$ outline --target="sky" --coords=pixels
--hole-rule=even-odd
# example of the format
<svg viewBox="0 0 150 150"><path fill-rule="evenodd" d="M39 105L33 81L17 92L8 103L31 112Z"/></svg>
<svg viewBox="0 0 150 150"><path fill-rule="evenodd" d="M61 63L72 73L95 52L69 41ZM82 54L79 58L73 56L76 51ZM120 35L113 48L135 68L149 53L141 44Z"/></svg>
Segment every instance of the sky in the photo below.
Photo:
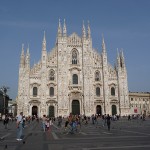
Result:
<svg viewBox="0 0 150 150"><path fill-rule="evenodd" d="M119 50L123 49L127 71L128 77L128 87L130 92L150 92L150 0L77 0L0 0L0 87L5 86L9 87L8 94L11 99L15 99L18 91L18 79L19 67L22 44L24 43L25 51L29 44L30 54L30 59L31 67L41 59L41 55L43 35L45 30L47 45L47 51L50 51L54 47L56 39L59 18L63 26L63 19L66 19L67 33L69 35L75 31L80 37L82 34L82 27L83 19L87 29L88 20L90 24L93 46L96 49L101 53L102 35L103 34L105 41L108 56L108 60L113 66L116 61L117 53L117 47Z"/></svg>

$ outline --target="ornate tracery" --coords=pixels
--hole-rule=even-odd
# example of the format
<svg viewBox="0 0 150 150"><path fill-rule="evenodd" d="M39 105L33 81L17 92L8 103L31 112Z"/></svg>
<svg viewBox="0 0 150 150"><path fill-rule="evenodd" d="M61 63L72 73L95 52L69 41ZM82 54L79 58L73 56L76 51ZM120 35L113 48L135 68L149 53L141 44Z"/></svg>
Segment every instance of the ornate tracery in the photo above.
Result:
<svg viewBox="0 0 150 150"><path fill-rule="evenodd" d="M72 52L72 64L77 64L78 63L77 58L78 58L77 55L78 57L77 50L75 48Z"/></svg>

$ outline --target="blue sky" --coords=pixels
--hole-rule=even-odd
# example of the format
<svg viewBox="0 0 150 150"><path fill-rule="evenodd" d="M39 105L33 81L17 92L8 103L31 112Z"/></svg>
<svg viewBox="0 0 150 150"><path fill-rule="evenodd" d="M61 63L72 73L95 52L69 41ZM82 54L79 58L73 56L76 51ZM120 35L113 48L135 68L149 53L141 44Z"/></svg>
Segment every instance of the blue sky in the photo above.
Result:
<svg viewBox="0 0 150 150"><path fill-rule="evenodd" d="M150 92L150 26L150 0L76 0L4 0L0 0L0 71L0 86L4 85L10 87L8 93L12 99L16 99L18 88L18 77L20 58L22 42L24 43L26 51L28 43L30 48L31 66L40 60L43 36L44 29L46 33L47 49L49 52L54 46L57 33L58 21L60 17L62 24L65 17L66 21L68 35L74 32L81 36L82 26L83 19L86 26L89 19L91 30L93 43L93 47L97 49L101 52L102 34L104 35L108 56L108 60L112 65L116 62L117 50L123 48L127 67L129 91L144 92Z"/></svg>

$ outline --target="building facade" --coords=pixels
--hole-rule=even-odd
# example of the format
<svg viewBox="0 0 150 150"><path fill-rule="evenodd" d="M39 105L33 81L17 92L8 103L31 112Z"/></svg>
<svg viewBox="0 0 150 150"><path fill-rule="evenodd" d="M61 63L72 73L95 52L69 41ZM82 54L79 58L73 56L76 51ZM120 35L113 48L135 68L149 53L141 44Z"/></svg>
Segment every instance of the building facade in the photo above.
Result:
<svg viewBox="0 0 150 150"><path fill-rule="evenodd" d="M8 114L8 102L10 99L8 95L6 94L7 93L2 90L0 90L0 117L4 114Z"/></svg>
<svg viewBox="0 0 150 150"><path fill-rule="evenodd" d="M30 66L30 59L29 46L25 55L24 46L22 46L22 50L21 54L19 71L18 94L17 101L18 113L23 111L25 115L36 115L40 116L44 115L55 116L67 116L71 113L76 114L84 114L88 116L94 114L116 114L125 115L129 113L130 106L129 101L128 90L127 73L123 51L117 53L116 64L117 65L113 66L107 61L107 52L105 44L104 38L102 38L102 48L100 53L95 50L92 45L92 41L91 32L89 23L86 30L83 22L82 32L82 36L80 38L75 32L68 36L65 21L62 28L60 21L59 21L57 37L56 43L53 49L47 52L46 43L46 37L44 32L44 38L43 38L41 54L41 58L38 63L31 67Z"/></svg>
<svg viewBox="0 0 150 150"><path fill-rule="evenodd" d="M17 104L15 100L9 100L8 103L8 115L12 117L15 117L17 114Z"/></svg>
<svg viewBox="0 0 150 150"><path fill-rule="evenodd" d="M144 115L149 116L150 114L150 93L148 92L129 92L130 108L130 113L133 114L146 114Z"/></svg>

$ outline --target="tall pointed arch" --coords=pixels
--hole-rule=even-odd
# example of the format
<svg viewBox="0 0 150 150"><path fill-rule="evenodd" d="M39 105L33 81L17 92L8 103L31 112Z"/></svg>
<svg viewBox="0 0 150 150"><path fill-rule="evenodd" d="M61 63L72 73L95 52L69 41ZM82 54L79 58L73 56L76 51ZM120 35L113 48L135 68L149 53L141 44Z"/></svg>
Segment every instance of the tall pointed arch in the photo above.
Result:
<svg viewBox="0 0 150 150"><path fill-rule="evenodd" d="M115 96L115 88L113 87L111 87L111 95L114 96Z"/></svg>
<svg viewBox="0 0 150 150"><path fill-rule="evenodd" d="M38 94L38 88L37 87L33 87L33 95L35 98Z"/></svg>
<svg viewBox="0 0 150 150"><path fill-rule="evenodd" d="M78 53L77 49L73 49L72 52L72 64L78 64Z"/></svg>
<svg viewBox="0 0 150 150"><path fill-rule="evenodd" d="M97 70L95 73L95 81L100 81L100 72Z"/></svg>
<svg viewBox="0 0 150 150"><path fill-rule="evenodd" d="M78 75L77 74L73 74L72 79L73 84L78 84Z"/></svg>
<svg viewBox="0 0 150 150"><path fill-rule="evenodd" d="M55 78L55 72L52 68L49 72L49 80L53 81Z"/></svg>

